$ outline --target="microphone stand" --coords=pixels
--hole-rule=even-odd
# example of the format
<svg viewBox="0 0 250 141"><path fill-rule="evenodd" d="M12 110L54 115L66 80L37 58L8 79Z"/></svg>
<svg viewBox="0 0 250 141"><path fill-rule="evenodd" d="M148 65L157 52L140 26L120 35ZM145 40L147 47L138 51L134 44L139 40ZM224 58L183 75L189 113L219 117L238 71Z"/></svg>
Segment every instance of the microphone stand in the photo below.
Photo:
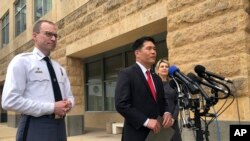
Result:
<svg viewBox="0 0 250 141"><path fill-rule="evenodd" d="M176 85L176 90L178 94L178 101L180 112L181 119L184 123L183 127L191 128L195 131L196 135L196 137L195 135L196 141L203 141L204 139L203 134L205 137L205 141L209 141L209 133L208 126L210 125L205 123L205 128L206 129L202 130L201 119L202 116L208 117L212 117L212 118L216 117L216 115L211 113L209 113L210 107L217 104L219 99L223 99L228 97L228 95L230 95L230 91L228 87L224 84L225 85L221 84L222 85L228 90L229 94L228 93L227 93L225 97L219 98L218 95L218 91L213 89L211 89L211 94L214 96L207 97L204 93L200 92L199 96L201 96L202 100L201 101L199 97L194 98L192 98L189 92L189 90L185 85L185 83L182 83L180 80L173 77L173 79ZM189 108L193 113L194 111L194 118L191 119L188 114L188 118L185 114L188 109L189 112ZM203 111L201 111L200 102L202 101L206 101L202 103L206 103L204 106ZM194 124L190 121L194 121Z"/></svg>
<svg viewBox="0 0 250 141"><path fill-rule="evenodd" d="M210 122L207 125L206 117L210 117L212 118L211 122L214 118L218 118L217 114L209 113L210 107L215 105L217 104L219 99L224 99L228 98L231 94L230 90L228 86L222 82L212 78L212 77L207 76L203 78L207 80L207 82L208 82L216 86L218 85L223 86L224 90L220 90L221 92L225 94L225 96L223 97L219 97L218 92L218 90L212 87L211 90L211 94L212 96L207 95L205 91L201 88L199 83L196 83L196 81L192 82L192 80L189 81L193 83L185 83L183 79L175 78L177 77L172 77L176 85L175 90L177 91L178 95L178 101L180 112L181 119L183 124L183 127L191 128L195 131L196 137L195 135L196 141L203 141L204 139L203 134L205 137L206 141L209 141L209 131L208 129ZM205 127L202 131L201 116L205 116L204 124L205 122ZM189 114L185 114L191 110L194 114L194 118L191 119ZM191 84L196 86L199 90L198 92L190 88L195 88L193 87L189 87ZM196 98L192 98L190 91L192 94L196 94L200 93ZM202 102L204 107L201 107L201 102ZM194 125L193 123L192 121L194 121Z"/></svg>
<svg viewBox="0 0 250 141"><path fill-rule="evenodd" d="M199 108L200 107L199 98L193 99L192 100L186 89L187 94L186 95L181 91L186 91L184 90L183 89L183 85L179 84L180 81L176 80L177 79L173 77L172 79L173 79L176 85L176 90L179 96L178 105L179 103L179 109L184 112L184 115L182 115L183 113L181 113L181 114L182 120L184 124L183 126L189 128L194 128L192 129L196 131L196 141L203 141L203 130L201 128L201 121L200 116L201 116ZM193 120L194 120L194 126L189 120L191 119L188 117L186 117L185 112L186 109L189 109L190 107L191 111L194 111L194 116L195 116ZM189 99L184 99L187 98ZM189 96L186 96L187 95Z"/></svg>
<svg viewBox="0 0 250 141"><path fill-rule="evenodd" d="M206 105L204 107L204 111L202 112L200 112L200 100L198 99L194 99L193 102L193 107L192 107L194 110L194 119L196 130L196 141L203 141L203 133L205 136L206 141L209 141L209 137L208 139L209 134L208 125L205 124L205 130L202 130L201 127L201 116L210 117L215 117L216 115L208 113L210 109L210 107L217 104L218 102L218 97L217 99L218 93L218 91L212 89L211 92L212 93L216 96L214 97L209 97L209 99L205 99L206 103Z"/></svg>
<svg viewBox="0 0 250 141"><path fill-rule="evenodd" d="M196 141L203 141L203 130L201 128L200 109L197 107L200 107L199 99L194 99L193 102L194 106L193 104L194 108L194 116L195 114L194 119L195 124L194 124L196 128L195 131L196 129Z"/></svg>
<svg viewBox="0 0 250 141"><path fill-rule="evenodd" d="M175 89L178 94L178 102L180 113L181 120L183 121L183 127L191 128L192 127L192 123L190 121L190 117L189 112L190 114L189 110L187 112L187 109L189 109L189 106L191 97L189 94L185 94L183 90L183 86L177 82L180 82L175 78L173 76L172 80L175 82L176 86L174 89Z"/></svg>

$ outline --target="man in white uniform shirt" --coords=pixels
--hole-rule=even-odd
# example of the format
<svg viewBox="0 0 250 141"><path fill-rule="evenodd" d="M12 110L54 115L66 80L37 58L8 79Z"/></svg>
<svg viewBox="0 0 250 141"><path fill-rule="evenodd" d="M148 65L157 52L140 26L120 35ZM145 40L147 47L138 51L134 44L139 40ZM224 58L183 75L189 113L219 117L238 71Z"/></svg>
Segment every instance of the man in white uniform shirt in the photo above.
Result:
<svg viewBox="0 0 250 141"><path fill-rule="evenodd" d="M2 106L4 109L14 111L22 114L18 128L16 140L19 141L67 141L65 123L64 118L67 112L71 109L74 104L74 98L71 91L69 79L68 78L65 69L55 61L49 58L51 51L55 49L57 41L57 32L56 25L52 22L45 20L41 20L34 25L32 37L35 45L33 52L27 53L21 53L13 58L8 67L3 91L2 102ZM54 76L50 73L52 68Z"/></svg>

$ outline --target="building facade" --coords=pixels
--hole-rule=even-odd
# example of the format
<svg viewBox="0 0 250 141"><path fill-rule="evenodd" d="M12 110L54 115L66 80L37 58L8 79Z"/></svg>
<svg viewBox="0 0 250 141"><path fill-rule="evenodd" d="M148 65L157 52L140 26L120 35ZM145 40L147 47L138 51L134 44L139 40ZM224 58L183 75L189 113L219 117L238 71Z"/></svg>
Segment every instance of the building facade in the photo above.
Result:
<svg viewBox="0 0 250 141"><path fill-rule="evenodd" d="M113 122L123 122L123 118L115 111L114 104L114 90L116 83L117 73L134 62L134 57L130 46L135 39L145 35L153 36L157 40L158 52L158 59L163 57L168 58L171 64L176 64L184 73L194 72L193 68L198 64L201 64L211 71L227 77L233 80L236 90L233 95L237 98L229 107L218 119L223 127L221 130L226 133L222 140L228 140L229 124L236 123L239 121L249 123L250 119L250 14L250 4L249 0L69 0L1 0L0 11L0 27L1 31L0 40L0 95L4 84L7 67L11 59L18 53L31 51L34 46L32 39L32 28L35 22L40 19L50 20L56 23L58 27L58 41L56 50L52 54L52 58L56 60L65 67L70 78L72 89L76 102L74 109L69 113L66 119L67 123L68 135L82 134L85 127L105 128L108 123ZM7 121L9 126L16 127L20 113L16 113L2 110L0 107L1 121ZM215 107L218 110L225 100L221 100Z"/></svg>

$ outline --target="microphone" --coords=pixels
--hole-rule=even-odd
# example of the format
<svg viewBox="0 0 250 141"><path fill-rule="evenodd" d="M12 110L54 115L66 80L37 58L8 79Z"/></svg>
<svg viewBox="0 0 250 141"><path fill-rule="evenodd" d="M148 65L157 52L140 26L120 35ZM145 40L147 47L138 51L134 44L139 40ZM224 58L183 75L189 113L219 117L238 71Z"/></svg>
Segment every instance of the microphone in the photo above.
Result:
<svg viewBox="0 0 250 141"><path fill-rule="evenodd" d="M226 90L225 90L222 88L216 85L209 83L208 84L205 80L204 82L203 79L199 78L194 74L193 73L190 73L186 75L195 82L199 83L197 84L202 84L213 89L217 91L223 92L223 93L227 94L230 93Z"/></svg>
<svg viewBox="0 0 250 141"><path fill-rule="evenodd" d="M203 77L207 76L205 75L212 76L221 80L231 83L234 83L232 81L227 78L224 77L209 71L206 71L206 68L204 66L200 65L196 65L194 69L195 71L198 75L198 76Z"/></svg>
<svg viewBox="0 0 250 141"><path fill-rule="evenodd" d="M202 95L205 99L207 102L209 99L209 97L202 87L200 85L199 81L197 80L198 78L192 73L188 73L187 75L194 83L199 89Z"/></svg>
<svg viewBox="0 0 250 141"><path fill-rule="evenodd" d="M192 80L190 79L180 72L180 70L175 66L170 66L169 69L169 74L171 78L176 77L186 84L191 93L194 94L198 93L199 91L198 87L192 84Z"/></svg>

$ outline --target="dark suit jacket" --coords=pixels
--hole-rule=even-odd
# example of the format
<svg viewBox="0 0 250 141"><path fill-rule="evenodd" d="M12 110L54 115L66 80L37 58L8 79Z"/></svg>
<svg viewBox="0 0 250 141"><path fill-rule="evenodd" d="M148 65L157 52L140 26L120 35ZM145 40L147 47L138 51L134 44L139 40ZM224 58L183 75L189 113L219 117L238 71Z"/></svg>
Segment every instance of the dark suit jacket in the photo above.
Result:
<svg viewBox="0 0 250 141"><path fill-rule="evenodd" d="M166 101L168 104L168 108L170 113L172 113L172 118L176 119L175 120L175 122L172 127L175 131L175 132L171 140L172 141L182 141L180 131L178 124L179 105L178 104L178 94L175 89L171 88L170 83L169 85L169 81L164 81L166 82L163 82L164 89Z"/></svg>
<svg viewBox="0 0 250 141"><path fill-rule="evenodd" d="M148 118L152 118L156 119L159 116L163 116L164 112L168 111L168 107L164 99L164 91L162 82L159 76L154 73L151 73L156 88L157 98L157 102L154 100L150 90L150 88L144 75L141 69L138 64L135 64L123 70L119 74L117 84L115 92L115 99L116 109L125 119L122 137L122 141L145 141L146 138L150 130L142 125Z"/></svg>
<svg viewBox="0 0 250 141"><path fill-rule="evenodd" d="M172 112L172 118L175 118L173 119L178 120L179 109L178 100L178 94L175 89L171 88L170 84L169 86L169 81L167 81L163 82L163 83L165 95L166 100L168 104L168 108L170 112L171 114Z"/></svg>

